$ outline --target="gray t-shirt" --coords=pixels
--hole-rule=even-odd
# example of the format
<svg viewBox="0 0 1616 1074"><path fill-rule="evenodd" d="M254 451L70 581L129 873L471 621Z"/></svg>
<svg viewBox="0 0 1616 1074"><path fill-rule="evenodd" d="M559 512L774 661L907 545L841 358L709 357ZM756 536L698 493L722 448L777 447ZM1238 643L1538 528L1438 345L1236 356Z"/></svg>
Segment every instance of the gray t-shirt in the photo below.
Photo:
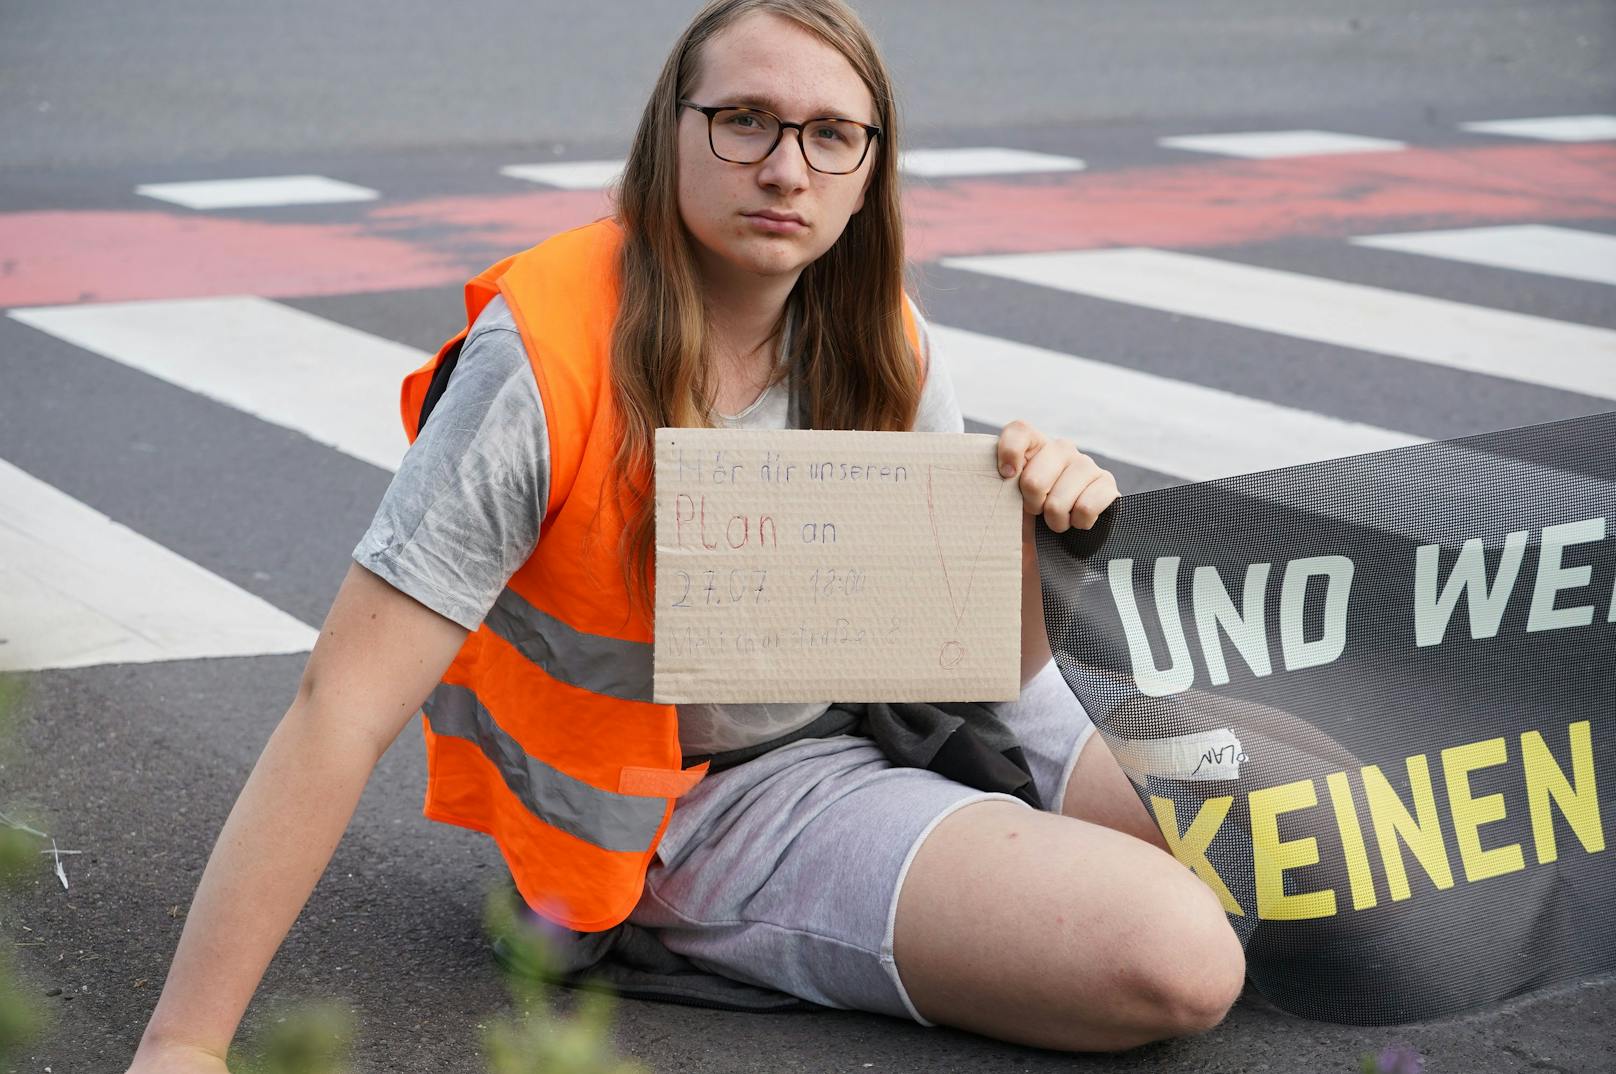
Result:
<svg viewBox="0 0 1616 1074"><path fill-rule="evenodd" d="M354 561L413 598L471 631L478 627L517 569L533 554L548 496L550 461L546 421L535 378L508 305L496 295L475 321L432 416L406 454L369 527L352 553ZM822 715L831 702L806 703L677 705L678 735L684 756L716 754L780 737ZM963 432L963 421L946 367L932 348L926 325L915 309L927 371L914 430L936 432ZM715 415L718 425L735 428L790 428L789 389L783 378L737 415ZM783 361L789 352L791 324L788 320L776 360Z"/></svg>

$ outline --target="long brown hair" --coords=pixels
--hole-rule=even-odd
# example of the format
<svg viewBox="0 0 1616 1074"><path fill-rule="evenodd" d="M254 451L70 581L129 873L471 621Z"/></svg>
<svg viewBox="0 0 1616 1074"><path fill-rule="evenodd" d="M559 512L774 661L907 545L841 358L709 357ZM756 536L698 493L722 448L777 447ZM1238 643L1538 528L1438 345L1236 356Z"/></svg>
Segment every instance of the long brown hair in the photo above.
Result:
<svg viewBox="0 0 1616 1074"><path fill-rule="evenodd" d="M843 54L871 91L882 136L871 150L873 171L863 204L833 246L803 270L788 301L796 303L789 364L807 428L901 430L911 428L921 395L917 363L902 326L905 263L899 199L897 116L890 79L875 44L857 15L841 0L712 0L695 16L670 53L644 111L624 171L612 193L617 221L624 232L619 261L621 302L612 338L612 387L622 434L614 466L615 496L625 511L622 550L625 581L631 594L651 608L654 505L650 493L655 428L711 426L712 401L707 392L708 319L700 280L677 202L677 101L690 93L698 79L701 50L712 37L747 14L765 11L791 20Z"/></svg>

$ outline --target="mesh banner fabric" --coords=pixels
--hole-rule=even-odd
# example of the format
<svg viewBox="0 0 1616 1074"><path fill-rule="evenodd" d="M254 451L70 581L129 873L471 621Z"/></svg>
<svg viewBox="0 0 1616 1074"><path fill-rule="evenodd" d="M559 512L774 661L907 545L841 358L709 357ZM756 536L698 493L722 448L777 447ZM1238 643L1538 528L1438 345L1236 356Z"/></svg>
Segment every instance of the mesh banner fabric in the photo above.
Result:
<svg viewBox="0 0 1616 1074"><path fill-rule="evenodd" d="M1355 1024L1390 1024L1453 1014L1576 977L1616 971L1616 853L1606 843L1616 801L1616 412L1125 496L1089 531L1037 532L1045 616L1055 660L1175 851L1217 893L1246 949L1251 981L1276 1006L1309 1018Z"/></svg>

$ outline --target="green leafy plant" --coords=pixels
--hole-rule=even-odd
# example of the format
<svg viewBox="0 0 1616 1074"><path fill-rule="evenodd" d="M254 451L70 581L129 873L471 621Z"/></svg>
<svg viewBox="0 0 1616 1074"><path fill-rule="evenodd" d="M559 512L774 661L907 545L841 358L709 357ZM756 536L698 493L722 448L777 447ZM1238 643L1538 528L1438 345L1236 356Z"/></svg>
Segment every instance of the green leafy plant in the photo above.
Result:
<svg viewBox="0 0 1616 1074"><path fill-rule="evenodd" d="M573 1013L563 1017L552 1007L552 986L560 968L553 925L522 920L507 890L497 889L486 896L483 921L488 936L503 950L502 971L517 1014L488 1024L483 1037L490 1074L650 1074L643 1065L616 1057L609 1038L614 997L606 991L581 990ZM303 1005L283 1013L262 1040L233 1049L229 1067L240 1074L342 1074L347 1068L353 1029L350 1013L340 1005L329 1003Z"/></svg>
<svg viewBox="0 0 1616 1074"><path fill-rule="evenodd" d="M272 1026L256 1042L240 1050L258 1054L256 1059L238 1058L234 1049L227 1065L238 1074L344 1074L348 1069L354 1031L353 1016L346 1007L333 1001L300 1004L277 1015Z"/></svg>
<svg viewBox="0 0 1616 1074"><path fill-rule="evenodd" d="M642 1064L617 1057L609 1038L613 997L608 991L580 990L573 1014L564 1018L551 1008L550 995L560 964L556 946L558 928L541 918L523 919L509 890L495 888L485 899L483 920L486 932L505 954L501 961L507 987L520 1015L491 1024L483 1035L492 1074L650 1074Z"/></svg>
<svg viewBox="0 0 1616 1074"><path fill-rule="evenodd" d="M25 991L25 987L13 963L8 944L0 953L0 1066L7 1066L17 1058L20 1051L51 1028L55 1021L44 1006ZM8 890L18 889L30 881L30 874L40 861L37 832L30 826L12 820L4 810L0 810L0 886ZM22 697L22 683L14 678L0 676L0 744L11 739L17 707Z"/></svg>

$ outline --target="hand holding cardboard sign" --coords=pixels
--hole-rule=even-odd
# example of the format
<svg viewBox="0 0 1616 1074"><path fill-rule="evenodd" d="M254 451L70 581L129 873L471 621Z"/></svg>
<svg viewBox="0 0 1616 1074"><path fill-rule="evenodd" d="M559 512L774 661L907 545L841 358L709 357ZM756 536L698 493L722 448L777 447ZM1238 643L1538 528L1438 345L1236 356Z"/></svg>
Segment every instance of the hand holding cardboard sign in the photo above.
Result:
<svg viewBox="0 0 1616 1074"><path fill-rule="evenodd" d="M997 443L997 456L1001 472L1006 478L1019 476L1018 485L1027 515L1042 514L1050 529L1058 533L1073 527L1086 530L1092 527L1102 511L1118 498L1119 492L1114 476L1064 438L1049 438L1030 424L1017 420L1004 427Z"/></svg>

